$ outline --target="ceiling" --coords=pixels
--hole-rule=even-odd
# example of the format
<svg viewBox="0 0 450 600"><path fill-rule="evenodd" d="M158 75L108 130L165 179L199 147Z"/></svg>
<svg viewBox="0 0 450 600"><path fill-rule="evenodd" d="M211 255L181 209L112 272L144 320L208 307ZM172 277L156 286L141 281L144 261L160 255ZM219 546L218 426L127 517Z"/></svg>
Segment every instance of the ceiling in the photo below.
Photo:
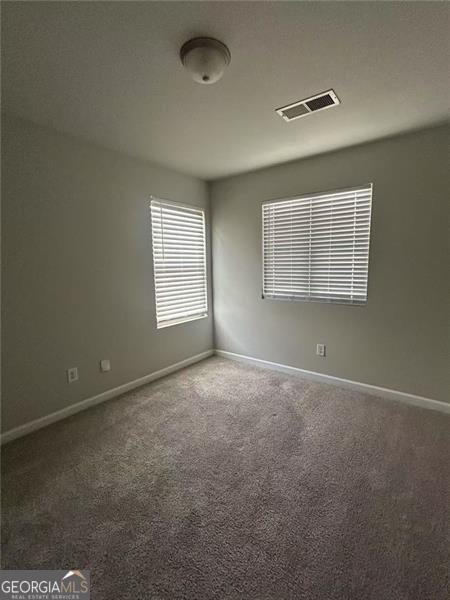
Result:
<svg viewBox="0 0 450 600"><path fill-rule="evenodd" d="M305 157L445 121L448 114L448 3L430 2L185 2L2 2L2 104L6 110L78 137L209 180L301 157ZM219 38L229 46L233 59L222 80L208 87L193 82L179 61L178 52L183 42L200 34ZM273 111L278 107L332 88L343 102L340 106L287 123Z"/></svg>

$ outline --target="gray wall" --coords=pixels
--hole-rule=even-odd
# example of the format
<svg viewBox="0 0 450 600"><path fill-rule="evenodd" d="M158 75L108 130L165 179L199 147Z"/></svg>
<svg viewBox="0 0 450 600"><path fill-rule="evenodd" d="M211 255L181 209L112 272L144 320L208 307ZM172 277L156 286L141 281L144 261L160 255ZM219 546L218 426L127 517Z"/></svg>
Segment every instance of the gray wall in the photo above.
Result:
<svg viewBox="0 0 450 600"><path fill-rule="evenodd" d="M448 128L440 127L300 161L285 164L215 182L211 185L214 295L216 348L323 373L442 400L449 401L448 228L449 189L446 167ZM261 202L270 199L367 183L374 182L368 302L364 307L261 299ZM315 356L315 343L324 343L328 346L326 359Z"/></svg>
<svg viewBox="0 0 450 600"><path fill-rule="evenodd" d="M8 115L2 121L3 281L3 430L7 430L212 348L212 317L163 329L156 330L149 211L149 194L207 207L208 191L205 182L87 144ZM77 365L81 379L76 383L67 385L65 369ZM99 373L98 361L103 358L111 358L112 372Z"/></svg>

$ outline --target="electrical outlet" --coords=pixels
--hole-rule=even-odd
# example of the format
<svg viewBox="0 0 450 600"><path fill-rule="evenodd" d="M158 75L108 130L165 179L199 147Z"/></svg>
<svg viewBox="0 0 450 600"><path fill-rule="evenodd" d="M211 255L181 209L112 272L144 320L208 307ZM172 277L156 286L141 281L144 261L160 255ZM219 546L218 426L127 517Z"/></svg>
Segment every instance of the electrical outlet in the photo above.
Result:
<svg viewBox="0 0 450 600"><path fill-rule="evenodd" d="M111 370L111 366L110 361L109 359L102 359L100 362L100 371L103 372L107 372Z"/></svg>
<svg viewBox="0 0 450 600"><path fill-rule="evenodd" d="M325 357L326 353L326 346L323 344L317 344L316 349L316 353L318 356Z"/></svg>
<svg viewBox="0 0 450 600"><path fill-rule="evenodd" d="M77 367L74 367L67 369L67 381L68 383L72 383L78 381L79 377L78 373L78 369Z"/></svg>

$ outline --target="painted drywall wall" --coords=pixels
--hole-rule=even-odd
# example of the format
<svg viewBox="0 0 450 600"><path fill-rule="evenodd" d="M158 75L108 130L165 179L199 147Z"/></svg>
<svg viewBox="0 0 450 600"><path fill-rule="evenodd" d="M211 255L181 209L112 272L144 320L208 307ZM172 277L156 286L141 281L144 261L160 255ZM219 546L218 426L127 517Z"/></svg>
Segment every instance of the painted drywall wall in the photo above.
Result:
<svg viewBox="0 0 450 600"><path fill-rule="evenodd" d="M3 384L2 431L8 430L212 348L212 314L207 318L156 330L149 207L149 195L153 195L208 208L208 191L205 182L88 144L14 117L4 115L2 121L3 279ZM69 385L66 380L66 368L78 366L80 381ZM104 358L111 359L112 371L100 374L99 361Z"/></svg>
<svg viewBox="0 0 450 600"><path fill-rule="evenodd" d="M449 333L448 232L449 185L446 169L448 127L439 127L304 160L285 164L214 182L211 187L215 329L215 347L219 349L449 402ZM364 306L349 306L333 304L262 299L261 204L264 200L364 184L372 181L374 186L368 292L368 303ZM326 358L315 356L316 343L327 344Z"/></svg>

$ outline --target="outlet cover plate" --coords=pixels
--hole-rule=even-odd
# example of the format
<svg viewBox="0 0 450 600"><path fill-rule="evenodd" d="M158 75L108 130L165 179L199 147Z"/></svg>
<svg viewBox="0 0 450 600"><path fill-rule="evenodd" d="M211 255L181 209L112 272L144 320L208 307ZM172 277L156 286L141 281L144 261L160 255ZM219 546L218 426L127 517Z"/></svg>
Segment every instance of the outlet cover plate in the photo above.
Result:
<svg viewBox="0 0 450 600"><path fill-rule="evenodd" d="M326 353L326 348L325 344L317 344L316 349L316 353L318 356L325 357Z"/></svg>
<svg viewBox="0 0 450 600"><path fill-rule="evenodd" d="M67 368L67 382L69 383L73 383L77 381L78 381L79 377L78 373L78 369L77 367Z"/></svg>
<svg viewBox="0 0 450 600"><path fill-rule="evenodd" d="M110 361L109 359L102 359L100 362L100 368L101 372L107 372L111 370L111 366Z"/></svg>

